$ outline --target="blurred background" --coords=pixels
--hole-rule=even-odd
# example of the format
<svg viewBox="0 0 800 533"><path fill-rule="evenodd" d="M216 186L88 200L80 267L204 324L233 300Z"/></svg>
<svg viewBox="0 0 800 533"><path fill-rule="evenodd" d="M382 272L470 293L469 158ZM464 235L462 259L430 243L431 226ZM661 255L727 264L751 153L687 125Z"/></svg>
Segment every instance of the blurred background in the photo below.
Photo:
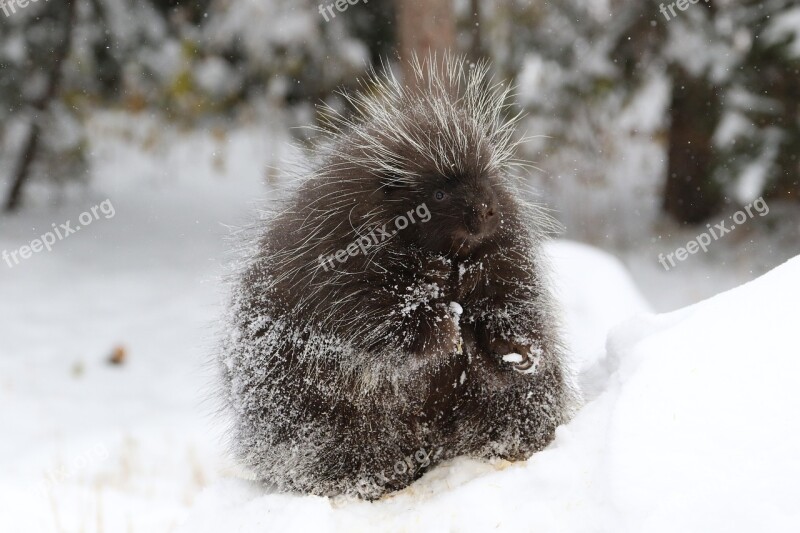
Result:
<svg viewBox="0 0 800 533"><path fill-rule="evenodd" d="M565 227L561 237L605 250L604 265L588 261L578 277L583 291L607 283L608 264L629 272L642 300L629 310L670 311L747 282L800 252L800 4L795 0L725 0L662 2L654 0L195 0L3 0L0 11L0 251L15 252L17 260L0 260L0 426L14 430L0 436L0 452L8 478L29 484L30 501L18 499L18 484L5 487L22 509L39 501L37 489L49 494L42 530L100 530L121 524L129 530L168 530L186 514L196 493L228 467L201 419L208 376L200 364L213 353L213 329L225 299L222 281L230 257L226 238L239 226L252 222L283 185L283 162L308 157L321 101L348 113L341 91L356 90L369 67L384 64L401 76L410 51L448 50L490 63L495 79L516 85L509 112L525 112L518 135L529 137L518 154L537 166L523 178ZM769 206L702 251L668 269L658 261L759 198ZM20 255L21 248L106 201L115 208L44 250ZM630 294L612 284L602 298L630 300ZM103 500L117 511L97 518Z"/></svg>
<svg viewBox="0 0 800 533"><path fill-rule="evenodd" d="M280 180L281 149L267 141L249 162L234 154L230 139L248 128L268 128L272 134L308 141L321 101L347 112L338 91L356 89L367 68L385 62L397 70L412 50L454 50L474 60L490 60L496 78L516 85L511 109L527 113L520 132L530 136L519 154L541 169L526 177L566 227L565 236L615 251L641 275L654 263L652 249L638 265L636 257L648 243L668 252L676 247L663 241L687 226L700 226L761 196L778 212L796 211L800 200L800 124L798 118L800 87L800 7L792 0L750 1L719 0L683 5L618 0L569 1L387 0L324 2L277 0L231 0L181 1L78 0L30 3L24 8L7 1L0 21L0 178L6 215L63 201L63 197L101 188L98 147L116 139L141 150L141 158L156 165L190 135L209 136L216 149L196 156L224 178L232 162L259 171L267 188ZM797 235L797 220L774 214L747 231ZM132 176L142 194L159 195L155 182L168 182L176 177L143 171ZM747 253L747 261L775 253L749 247L747 234L732 237ZM687 301L650 291L659 308L674 307ZM781 259L767 257L751 266L763 272ZM720 287L700 285L696 296L706 296Z"/></svg>
<svg viewBox="0 0 800 533"><path fill-rule="evenodd" d="M6 0L0 20L0 180L6 226L12 213L49 206L102 187L103 146L117 141L157 168L130 173L138 194L154 196L177 175L155 170L190 138L205 137L214 149L195 153L192 163L225 180L234 165L259 173L267 190L279 181L284 139L309 140L321 101L347 112L338 91L356 89L368 66L386 62L397 71L411 50L453 50L475 60L490 60L496 79L517 85L511 108L527 115L520 132L532 137L519 154L541 169L526 177L565 226L565 236L614 251L646 280L644 289L659 308L672 308L732 285L752 269L761 273L797 250L800 153L800 8L794 0L746 1L718 0L678 5L628 0L559 1L399 0L344 1L234 0L177 1L87 0L17 3ZM745 252L716 260L739 272L722 272L719 284L704 278L701 259L680 267L695 283L688 301L669 290L657 291L657 254L675 249L671 237L688 226L701 227L763 195L773 212L716 248L715 255L732 248ZM254 129L280 136L253 147L257 154L237 155L234 138ZM769 234L770 247L765 250L749 242L752 232Z"/></svg>

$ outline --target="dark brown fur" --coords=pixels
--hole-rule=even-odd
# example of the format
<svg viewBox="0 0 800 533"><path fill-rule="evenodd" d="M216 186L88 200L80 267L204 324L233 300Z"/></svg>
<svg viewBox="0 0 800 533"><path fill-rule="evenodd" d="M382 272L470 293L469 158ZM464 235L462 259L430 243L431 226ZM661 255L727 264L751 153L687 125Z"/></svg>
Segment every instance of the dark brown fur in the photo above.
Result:
<svg viewBox="0 0 800 533"><path fill-rule="evenodd" d="M404 487L440 461L461 455L522 461L551 442L556 427L568 419L575 397L568 383L540 249L546 218L520 201L496 152L497 133L461 107L451 82L427 104L421 93L403 93L408 102L396 124L410 135L392 136L366 117L350 131L340 132L282 212L269 225L236 293L232 323L235 334L227 341L223 358L227 400L235 415L235 449L244 461L262 478L284 489L323 495L354 494L370 499ZM420 218L419 207L425 205L431 220L419 220L364 253L322 265L326 259L369 233L375 225L391 225L399 216ZM448 142L440 119L433 117L442 101L456 142ZM408 461L404 473L397 463L423 449L428 463ZM392 162L381 166L370 149L378 145ZM526 359L514 365L502 359L508 353L521 353ZM442 150L425 153L417 148L437 144ZM463 315L454 314L451 301L462 305ZM534 373L519 372L536 363Z"/></svg>

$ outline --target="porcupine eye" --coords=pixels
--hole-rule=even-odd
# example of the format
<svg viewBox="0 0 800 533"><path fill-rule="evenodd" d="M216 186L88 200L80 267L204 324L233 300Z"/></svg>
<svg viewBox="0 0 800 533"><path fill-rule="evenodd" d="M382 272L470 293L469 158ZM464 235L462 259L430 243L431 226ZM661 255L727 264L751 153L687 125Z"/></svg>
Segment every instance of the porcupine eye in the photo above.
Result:
<svg viewBox="0 0 800 533"><path fill-rule="evenodd" d="M436 201L440 201L444 200L446 196L445 192L441 190L437 190L434 194L434 198Z"/></svg>

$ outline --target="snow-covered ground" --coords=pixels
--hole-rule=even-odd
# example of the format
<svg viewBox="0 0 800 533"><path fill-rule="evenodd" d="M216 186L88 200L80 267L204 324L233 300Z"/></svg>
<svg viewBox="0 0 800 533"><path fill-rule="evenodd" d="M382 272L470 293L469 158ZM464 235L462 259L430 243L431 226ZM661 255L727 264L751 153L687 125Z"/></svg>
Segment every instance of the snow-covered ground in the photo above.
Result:
<svg viewBox="0 0 800 533"><path fill-rule="evenodd" d="M703 532L796 531L800 520L800 418L796 417L800 395L795 383L800 364L792 334L800 312L800 256L746 286L673 313L661 315L643 313L611 329L605 356L595 359L594 382L601 385L574 420L559 430L554 444L525 463L492 465L463 459L438 468L401 493L375 503L330 501L322 498L270 494L252 482L228 480L203 493L182 532L202 533L226 530L243 531L514 531ZM604 290L583 293L586 299L601 297L614 317L624 315L623 303L638 304L636 295L624 292L628 281L615 270L606 268L609 283ZM597 253L573 248L568 253L561 244L560 258L589 265L609 262ZM607 318L585 310L570 315L575 320ZM606 289L619 297L610 301Z"/></svg>
<svg viewBox="0 0 800 533"><path fill-rule="evenodd" d="M59 208L35 207L0 223L0 249L14 250L51 229L51 223L77 222L79 214L107 199L111 201L116 215L96 221L11 269L0 264L0 475L0 531L7 533L49 531L168 532L184 519L198 492L227 469L207 399L211 373L207 363L214 338L212 330L222 297L220 290L229 229L222 224L239 224L253 217L253 205L266 194L261 184L265 165L272 163L271 147L281 148L268 131L250 127L228 137L191 134L172 146L175 130L147 120L119 141L129 119L118 115L94 125L96 181L87 195L72 194ZM128 352L124 365L112 366L106 360L118 345Z"/></svg>
<svg viewBox="0 0 800 533"><path fill-rule="evenodd" d="M249 125L228 134L183 134L158 122L110 115L92 125L94 174L90 191L67 195L59 207L36 206L12 218L0 218L0 250L14 250L107 199L114 205L114 217L104 217L11 269L0 262L0 533L36 532L403 531L796 531L800 518L795 502L800 498L800 393L794 383L800 364L792 334L800 312L800 257L745 286L667 315L652 315L651 310L699 299L683 286L684 272L693 272L696 287L704 276L721 275L731 287L754 276L754 268L701 270L710 257L696 257L642 291L656 299L647 303L622 263L604 252L572 242L554 242L549 248L565 316L565 328L587 404L548 449L522 464L487 464L462 459L435 469L403 492L375 503L270 494L250 480L226 457L209 395L215 320L221 309L229 227L253 219L258 200L269 196L267 165L276 165L285 154L284 136ZM122 366L107 363L116 347L126 350ZM660 245L640 260L656 265Z"/></svg>

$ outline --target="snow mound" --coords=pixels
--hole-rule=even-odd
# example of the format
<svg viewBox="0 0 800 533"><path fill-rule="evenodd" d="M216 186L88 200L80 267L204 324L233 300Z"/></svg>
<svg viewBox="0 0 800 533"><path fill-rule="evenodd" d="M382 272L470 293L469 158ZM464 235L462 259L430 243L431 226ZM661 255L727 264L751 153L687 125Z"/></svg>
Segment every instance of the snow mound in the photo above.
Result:
<svg viewBox="0 0 800 533"><path fill-rule="evenodd" d="M611 328L637 314L650 312L651 308L642 295L622 262L614 256L588 245L565 240L547 242L546 251L551 260L557 298L566 312L564 333L574 358L577 370L582 373L588 369L604 356L606 339Z"/></svg>
<svg viewBox="0 0 800 533"><path fill-rule="evenodd" d="M601 388L570 424L560 429L554 444L525 463L491 465L462 458L435 469L406 490L374 503L274 494L255 483L238 480L220 482L200 496L183 532L252 531L595 531L632 532L794 530L800 521L800 417L795 416L800 400L796 380L800 364L793 336L800 311L800 256L751 283L688 308L665 315L640 315L615 328L608 340L604 364L609 372ZM610 290L608 305L619 312L620 299ZM600 278L589 285L612 286Z"/></svg>

